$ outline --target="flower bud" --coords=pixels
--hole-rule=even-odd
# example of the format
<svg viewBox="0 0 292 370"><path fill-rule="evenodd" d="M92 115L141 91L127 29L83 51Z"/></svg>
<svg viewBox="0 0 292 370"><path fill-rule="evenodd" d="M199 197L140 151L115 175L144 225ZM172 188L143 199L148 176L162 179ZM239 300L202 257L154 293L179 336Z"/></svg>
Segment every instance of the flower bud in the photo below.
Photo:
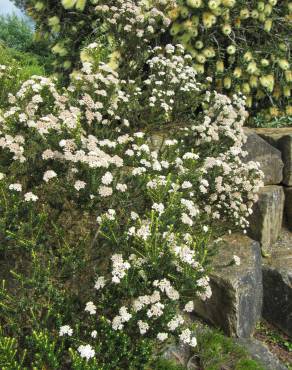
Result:
<svg viewBox="0 0 292 370"><path fill-rule="evenodd" d="M287 116L292 115L292 106L290 105L286 106L286 110L285 108L286 114L289 115Z"/></svg>
<svg viewBox="0 0 292 370"><path fill-rule="evenodd" d="M231 8L234 7L234 6L236 2L236 0L222 0L222 2L223 6Z"/></svg>
<svg viewBox="0 0 292 370"><path fill-rule="evenodd" d="M233 76L236 78L240 78L242 75L242 69L240 67L236 67L234 71L233 72Z"/></svg>
<svg viewBox="0 0 292 370"><path fill-rule="evenodd" d="M259 1L257 7L257 9L260 11L258 12L263 12L265 8L265 3L261 1Z"/></svg>
<svg viewBox="0 0 292 370"><path fill-rule="evenodd" d="M258 78L255 76L250 76L249 83L252 88L257 88L258 84Z"/></svg>
<svg viewBox="0 0 292 370"><path fill-rule="evenodd" d="M202 54L197 54L196 59L198 63L203 64L206 62L206 57Z"/></svg>
<svg viewBox="0 0 292 370"><path fill-rule="evenodd" d="M269 110L269 112L272 117L276 117L279 116L279 111L277 107L270 107Z"/></svg>
<svg viewBox="0 0 292 370"><path fill-rule="evenodd" d="M43 2L37 1L39 2L36 2L35 6L34 6L37 11L40 11L44 9L45 8L45 4Z"/></svg>
<svg viewBox="0 0 292 370"><path fill-rule="evenodd" d="M220 5L220 1L216 0L209 0L208 3L208 7L212 10L216 9Z"/></svg>
<svg viewBox="0 0 292 370"><path fill-rule="evenodd" d="M251 16L253 19L257 19L259 16L259 12L258 11L254 9L253 11L252 9Z"/></svg>
<svg viewBox="0 0 292 370"><path fill-rule="evenodd" d="M183 6L181 7L180 8L180 14L182 18L187 18L189 15L189 9L187 7Z"/></svg>
<svg viewBox="0 0 292 370"><path fill-rule="evenodd" d="M291 90L290 86L286 85L283 87L283 95L286 97L290 97L291 95Z"/></svg>
<svg viewBox="0 0 292 370"><path fill-rule="evenodd" d="M219 60L216 62L216 71L219 73L223 73L224 71L224 65L223 61Z"/></svg>
<svg viewBox="0 0 292 370"><path fill-rule="evenodd" d="M200 8L202 5L202 0L186 0L186 3L189 7L194 8Z"/></svg>
<svg viewBox="0 0 292 370"><path fill-rule="evenodd" d="M285 78L287 82L292 82L292 72L291 70L287 70L283 73L285 73Z"/></svg>
<svg viewBox="0 0 292 370"><path fill-rule="evenodd" d="M254 74L256 72L257 68L257 64L253 61L249 63L246 69L249 74Z"/></svg>
<svg viewBox="0 0 292 370"><path fill-rule="evenodd" d="M289 62L285 59L279 59L278 62L279 67L283 70L288 70L290 66L289 67Z"/></svg>
<svg viewBox="0 0 292 370"><path fill-rule="evenodd" d="M266 17L264 13L262 11L259 15L258 20L262 23L264 23L266 19Z"/></svg>
<svg viewBox="0 0 292 370"><path fill-rule="evenodd" d="M269 0L269 4L272 6L275 6L277 4L277 0Z"/></svg>
<svg viewBox="0 0 292 370"><path fill-rule="evenodd" d="M170 34L173 36L178 34L179 33L181 28L179 23L175 22L174 22L171 27L170 30Z"/></svg>
<svg viewBox="0 0 292 370"><path fill-rule="evenodd" d="M217 7L217 8L212 10L212 13L216 16L218 17L222 15L223 11L223 9L219 7Z"/></svg>
<svg viewBox="0 0 292 370"><path fill-rule="evenodd" d="M283 42L281 43L279 43L279 49L283 51L287 51L288 49L287 45Z"/></svg>
<svg viewBox="0 0 292 370"><path fill-rule="evenodd" d="M203 15L203 25L207 28L211 28L216 22L216 16L211 13L208 12L204 12Z"/></svg>
<svg viewBox="0 0 292 370"><path fill-rule="evenodd" d="M274 88L274 76L272 75L264 75L260 77L260 84L270 92L272 92Z"/></svg>
<svg viewBox="0 0 292 370"><path fill-rule="evenodd" d="M86 5L87 0L77 0L76 3L76 9L80 11L83 11Z"/></svg>
<svg viewBox="0 0 292 370"><path fill-rule="evenodd" d="M251 90L249 84L247 83L243 83L242 86L242 90L243 94L249 94Z"/></svg>
<svg viewBox="0 0 292 370"><path fill-rule="evenodd" d="M264 59L260 59L262 60L260 61L262 66L265 67L269 66L270 63L268 59L262 58Z"/></svg>
<svg viewBox="0 0 292 370"><path fill-rule="evenodd" d="M64 61L63 66L65 70L66 68L66 70L70 68L72 64L70 60L65 60L67 61Z"/></svg>
<svg viewBox="0 0 292 370"><path fill-rule="evenodd" d="M264 24L264 29L266 32L270 32L272 27L272 19L267 19Z"/></svg>
<svg viewBox="0 0 292 370"><path fill-rule="evenodd" d="M246 8L245 8L241 10L240 13L240 18L243 19L248 19L250 15L250 13L248 9Z"/></svg>
<svg viewBox="0 0 292 370"><path fill-rule="evenodd" d="M230 20L230 10L228 9L223 9L222 12L222 19L227 22L228 21Z"/></svg>
<svg viewBox="0 0 292 370"><path fill-rule="evenodd" d="M234 21L234 24L237 29L239 29L241 26L241 22L240 18L236 18Z"/></svg>
<svg viewBox="0 0 292 370"><path fill-rule="evenodd" d="M222 33L225 35L230 35L232 31L232 29L230 25L231 24L224 24L222 27Z"/></svg>
<svg viewBox="0 0 292 370"><path fill-rule="evenodd" d="M168 17L173 21L174 21L179 17L180 11L179 7L176 7L172 9L168 12Z"/></svg>
<svg viewBox="0 0 292 370"><path fill-rule="evenodd" d="M59 24L60 22L60 21L59 17L55 16L51 17L48 19L48 21L49 26L51 26L51 27Z"/></svg>
<svg viewBox="0 0 292 370"><path fill-rule="evenodd" d="M246 101L245 102L247 107L250 108L252 107L252 104L253 100L251 96L247 96L246 99Z"/></svg>
<svg viewBox="0 0 292 370"><path fill-rule="evenodd" d="M204 65L202 64L194 64L194 68L197 72L199 74L203 74L205 69L204 70Z"/></svg>
<svg viewBox="0 0 292 370"><path fill-rule="evenodd" d="M197 27L199 24L200 20L198 16L192 16L191 19L192 22L195 27Z"/></svg>
<svg viewBox="0 0 292 370"><path fill-rule="evenodd" d="M54 54L59 54L61 56L66 56L68 53L67 49L64 47L59 43L58 43L54 45L51 49Z"/></svg>
<svg viewBox="0 0 292 370"><path fill-rule="evenodd" d="M266 16L270 16L270 13L271 15L273 9L271 5L270 4L266 4L264 9L264 13Z"/></svg>
<svg viewBox="0 0 292 370"><path fill-rule="evenodd" d="M279 99L281 96L282 92L279 85L277 84L276 84L273 91L273 96L276 100L280 100Z"/></svg>
<svg viewBox="0 0 292 370"><path fill-rule="evenodd" d="M215 51L212 47L207 47L209 48L205 48L203 51L204 56L207 58L211 58L215 57L216 54Z"/></svg>
<svg viewBox="0 0 292 370"><path fill-rule="evenodd" d="M76 2L76 0L62 0L61 2L64 8L67 9L72 9L74 6Z"/></svg>
<svg viewBox="0 0 292 370"><path fill-rule="evenodd" d="M200 50L201 49L205 46L204 45L202 41L199 40L195 42L195 48Z"/></svg>
<svg viewBox="0 0 292 370"><path fill-rule="evenodd" d="M243 55L243 59L247 62L251 61L253 58L253 57L252 53L248 51L249 52L247 52Z"/></svg>
<svg viewBox="0 0 292 370"><path fill-rule="evenodd" d="M232 82L231 78L229 77L225 77L223 81L224 88L229 89L230 89Z"/></svg>
<svg viewBox="0 0 292 370"><path fill-rule="evenodd" d="M236 52L236 47L233 45L229 45L226 50L229 55L234 55Z"/></svg>

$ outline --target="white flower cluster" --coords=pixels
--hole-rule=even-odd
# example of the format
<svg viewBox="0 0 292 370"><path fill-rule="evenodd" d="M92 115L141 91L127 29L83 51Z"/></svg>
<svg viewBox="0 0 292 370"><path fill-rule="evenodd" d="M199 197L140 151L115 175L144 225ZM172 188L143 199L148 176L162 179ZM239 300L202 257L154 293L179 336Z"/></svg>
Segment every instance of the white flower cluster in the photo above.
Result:
<svg viewBox="0 0 292 370"><path fill-rule="evenodd" d="M120 283L121 279L123 279L126 275L127 270L129 270L131 266L129 262L123 260L123 258L121 254L113 254L111 258L113 266L112 273L112 282L116 283Z"/></svg>

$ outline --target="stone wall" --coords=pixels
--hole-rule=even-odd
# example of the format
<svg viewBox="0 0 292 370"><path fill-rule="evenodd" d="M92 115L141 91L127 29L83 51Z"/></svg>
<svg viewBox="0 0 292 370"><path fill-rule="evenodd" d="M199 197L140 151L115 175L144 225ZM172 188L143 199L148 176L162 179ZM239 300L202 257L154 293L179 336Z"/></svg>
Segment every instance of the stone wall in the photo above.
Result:
<svg viewBox="0 0 292 370"><path fill-rule="evenodd" d="M250 337L254 331L257 320L262 316L268 321L277 326L292 337L292 173L292 129L272 129L246 130L247 138L245 150L249 153L245 160L258 161L264 174L264 186L259 193L259 200L254 206L253 213L250 218L250 227L248 231L248 236L232 235L226 239L226 248L219 249L219 255L215 257L214 268L211 278L213 293L211 299L204 302L196 302L196 312L206 320L222 329L228 335L240 337ZM231 260L233 255L239 255L241 262L240 266L233 265L225 266L223 264Z"/></svg>

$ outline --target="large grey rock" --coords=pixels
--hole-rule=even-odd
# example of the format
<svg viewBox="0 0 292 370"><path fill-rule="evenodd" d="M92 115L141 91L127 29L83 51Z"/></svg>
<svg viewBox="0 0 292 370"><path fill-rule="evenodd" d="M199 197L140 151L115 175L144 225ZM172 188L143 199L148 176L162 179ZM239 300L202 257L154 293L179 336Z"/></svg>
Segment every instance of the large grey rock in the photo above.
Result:
<svg viewBox="0 0 292 370"><path fill-rule="evenodd" d="M253 213L250 218L250 227L247 234L253 239L260 242L262 249L268 252L273 244L277 239L280 233L282 227L284 207L284 192L282 186L271 185L260 188L258 201L253 208Z"/></svg>
<svg viewBox="0 0 292 370"><path fill-rule="evenodd" d="M270 257L263 259L263 287L264 291L263 308L263 316L266 320L275 325L290 336L292 336L292 233L286 230L283 230L277 243L273 247Z"/></svg>
<svg viewBox="0 0 292 370"><path fill-rule="evenodd" d="M279 360L279 359L272 354L269 350L268 347L261 342L255 339L243 338L241 338L237 340L237 342L246 349L250 356L260 364L267 370L288 370Z"/></svg>
<svg viewBox="0 0 292 370"><path fill-rule="evenodd" d="M292 184L292 127L288 128L264 128L256 129L255 132L268 142L276 148L281 151L282 155L282 159L284 164L283 175L283 184L291 186Z"/></svg>
<svg viewBox="0 0 292 370"><path fill-rule="evenodd" d="M165 359L173 361L180 365L185 366L186 366L190 359L191 355L190 345L189 347L188 345L181 343L177 344L171 344L167 347L165 349L163 353L163 356Z"/></svg>
<svg viewBox="0 0 292 370"><path fill-rule="evenodd" d="M256 161L260 163L261 169L265 174L264 181L265 185L274 184L278 184L282 182L283 176L283 163L281 157L281 152L276 148L271 145L250 129L245 129L245 133L247 137L247 141L244 145L244 150L248 152L248 155L242 160L245 162L252 161Z"/></svg>
<svg viewBox="0 0 292 370"><path fill-rule="evenodd" d="M246 236L238 234L234 234L224 238L225 243L220 249L218 254L214 258L214 270L210 276L210 283L212 290L212 294L211 298L205 301L195 300L195 312L203 318L221 329L229 336L248 337L253 333L256 323L261 316L262 302L262 284L261 253L259 244ZM234 265L230 265L234 255L240 257L241 262L240 266Z"/></svg>
<svg viewBox="0 0 292 370"><path fill-rule="evenodd" d="M289 188L284 188L285 194L285 218L286 224L289 230L292 231L292 187L287 187Z"/></svg>

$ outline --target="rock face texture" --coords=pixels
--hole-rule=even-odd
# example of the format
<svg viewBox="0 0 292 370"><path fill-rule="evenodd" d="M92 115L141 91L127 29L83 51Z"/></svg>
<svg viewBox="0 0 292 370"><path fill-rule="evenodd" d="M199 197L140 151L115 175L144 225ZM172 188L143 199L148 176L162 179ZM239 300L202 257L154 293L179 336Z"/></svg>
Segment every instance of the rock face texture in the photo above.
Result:
<svg viewBox="0 0 292 370"><path fill-rule="evenodd" d="M211 298L205 301L195 300L195 312L202 317L216 326L221 328L229 336L248 337L253 333L256 323L261 316L262 304L262 280L261 257L260 247L258 243L245 236L238 234L234 234L225 238L226 243L220 249L218 254L214 259L214 270L210 277L212 292ZM240 266L234 265L230 265L234 255L240 257L241 262Z"/></svg>
<svg viewBox="0 0 292 370"><path fill-rule="evenodd" d="M292 231L292 187L286 187L288 188L284 188L285 196L285 221L287 226L290 231Z"/></svg>
<svg viewBox="0 0 292 370"><path fill-rule="evenodd" d="M284 192L282 186L271 185L262 187L259 193L259 199L253 208L253 213L250 218L250 227L247 234L253 239L260 242L261 246L264 251L269 251L273 243L275 243L280 233L282 226L284 207Z"/></svg>
<svg viewBox="0 0 292 370"><path fill-rule="evenodd" d="M266 320L279 327L283 331L290 336L292 336L292 234L283 229L280 239L273 247L270 257L263 259L263 287L264 291L263 308L263 316Z"/></svg>
<svg viewBox="0 0 292 370"><path fill-rule="evenodd" d="M269 143L282 152L282 159L284 163L283 176L283 184L288 186L292 186L292 127L288 128L273 128L275 129L268 128L264 128L256 129L255 132Z"/></svg>
<svg viewBox="0 0 292 370"><path fill-rule="evenodd" d="M262 365L267 370L288 370L269 350L264 344L259 341L255 339L250 339L242 338L236 341L245 348L252 358Z"/></svg>
<svg viewBox="0 0 292 370"><path fill-rule="evenodd" d="M190 358L191 354L190 347L185 344L181 343L177 344L171 344L164 350L163 355L165 359L174 361L178 364L182 366L185 366L188 362Z"/></svg>
<svg viewBox="0 0 292 370"><path fill-rule="evenodd" d="M245 133L247 137L247 141L244 146L244 150L248 152L248 155L244 159L245 162L252 161L256 161L260 163L261 169L265 174L264 181L265 185L274 184L278 184L282 182L283 176L283 164L281 156L281 152L276 148L271 145L254 132L248 129L245 129Z"/></svg>

